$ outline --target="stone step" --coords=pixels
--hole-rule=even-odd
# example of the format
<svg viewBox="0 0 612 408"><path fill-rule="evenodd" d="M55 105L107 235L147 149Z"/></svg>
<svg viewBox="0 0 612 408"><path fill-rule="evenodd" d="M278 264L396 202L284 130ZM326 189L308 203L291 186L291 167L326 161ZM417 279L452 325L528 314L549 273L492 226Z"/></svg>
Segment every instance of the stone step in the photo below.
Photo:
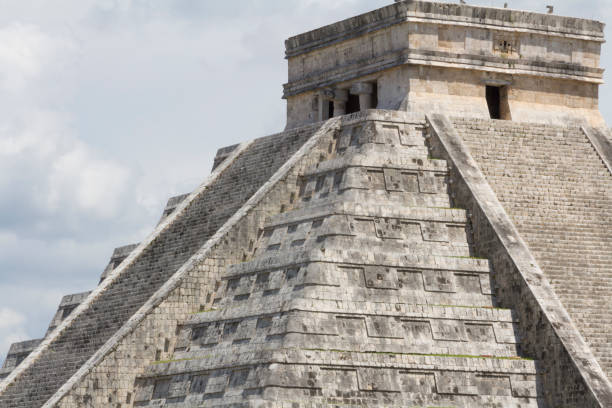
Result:
<svg viewBox="0 0 612 408"><path fill-rule="evenodd" d="M222 320L217 320L196 324L192 322L187 326L182 326L172 359L190 359L209 354L213 346L215 353L235 352L264 349L307 347L315 349L348 350L363 352L463 355L507 357L517 357L519 352L517 348L518 339L513 322L456 319L437 317L394 316L350 313L330 313L296 310Z"/></svg>
<svg viewBox="0 0 612 408"><path fill-rule="evenodd" d="M492 396L440 395L422 396L409 391L401 396L390 394L396 399L391 400L386 392L379 396L374 392L367 393L359 397L359 402L352 402L347 406L343 392L338 392L338 395L332 397L322 396L309 396L307 403L296 401L290 397L284 399L277 396L267 400L255 398L245 401L242 397L224 398L223 402L216 403L203 397L207 402L206 406L218 408L274 408L353 407L369 407L379 405L383 399L385 407L393 408L406 407L405 401L411 401L410 408L470 408L474 407L493 408L497 407L512 408L536 408L544 406L544 400L528 399L519 399L514 397ZM194 404L199 404L200 399L194 398ZM146 406L158 406L156 405L142 405ZM302 389L297 392L304 392Z"/></svg>
<svg viewBox="0 0 612 408"><path fill-rule="evenodd" d="M222 279L229 279L250 274L267 272L295 267L299 268L314 263L333 265L344 268L371 266L400 269L416 269L445 270L461 272L472 272L486 274L491 273L491 267L488 259L465 257L440 257L429 254L421 256L413 254L381 253L374 254L361 251L355 251L350 248L346 250L336 250L332 248L323 253L319 250L310 250L292 253L288 256L281 256L271 255L236 264L229 265Z"/></svg>
<svg viewBox="0 0 612 408"><path fill-rule="evenodd" d="M294 296L304 298L327 299L352 302L367 300L374 302L390 302L394 304L479 306L494 307L492 296L490 271L484 267L461 266L453 263L458 258L444 259L429 259L435 262L435 267L429 262L407 262L400 265L371 265L321 262L304 264L271 265L260 268L253 263L251 267L242 263L240 270L231 270L222 280L215 299L215 307L225 307L224 305L251 307L266 307L269 302L287 302Z"/></svg>
<svg viewBox="0 0 612 408"><path fill-rule="evenodd" d="M517 334L514 327L516 321L510 310L480 307L461 307L374 302L369 299L362 301L346 301L295 298L287 300L243 302L242 306L231 303L219 309L195 314L182 323L179 337L174 350L174 359L194 358L213 347L227 347L239 344L245 347L299 347L306 344L315 348L344 349L363 351L405 352L436 354L464 354L491 355L508 357L517 356Z"/></svg>
<svg viewBox="0 0 612 408"><path fill-rule="evenodd" d="M398 289L394 289L375 287L366 287L370 282L365 283L363 287L340 288L326 284L312 283L289 288L259 290L247 289L236 289L232 287L221 295L215 298L214 308L222 308L233 302L235 307L253 307L260 302L262 307L272 308L278 302L291 300L291 294L306 299L345 302L359 302L368 300L381 303L388 302L392 304L435 305L445 305L461 307L496 307L492 294L487 293L486 285L491 283L483 281L481 277L470 275L460 275L452 279L449 284L444 284L449 288L444 291L437 289L432 282L423 283L418 281L414 282L404 282L404 277L400 278L399 285L413 284L418 287L416 289L403 286ZM428 286L426 290L422 289L423 284ZM383 285L372 281L372 285ZM463 287L459 285L471 285L468 287ZM233 286L233 281L228 284ZM338 296L334 300L333 296Z"/></svg>
<svg viewBox="0 0 612 408"><path fill-rule="evenodd" d="M328 193L313 194L309 197L303 198L299 201L294 200L291 209L300 209L309 207L312 205L323 205L341 200L358 203L363 202L383 202L391 205L409 207L450 208L450 196L445 192L422 193L419 191L412 192L406 191L389 191L382 189L349 188L340 192L332 190Z"/></svg>
<svg viewBox="0 0 612 408"><path fill-rule="evenodd" d="M535 362L522 359L472 356L433 355L398 353L369 353L299 349L281 350L273 351L221 354L199 359L165 362L150 366L136 382L135 402L137 406L163 406L172 402L209 404L223 397L224 404L230 397L249 395L277 401L308 391L308 395L326 397L326 401L344 395L336 393L351 390L351 397L359 397L367 407L367 400L383 393L386 399L411 397L419 401L457 401L478 406L504 406L529 407L536 406L538 381Z"/></svg>
<svg viewBox="0 0 612 408"><path fill-rule="evenodd" d="M401 207L376 200L365 202L347 202L336 197L336 200L320 204L314 203L306 208L300 208L266 218L264 230L275 229L281 227L309 222L337 215L345 215L352 218L367 219L385 218L431 222L440 222L458 224L467 223L466 211L461 209L426 207Z"/></svg>
<svg viewBox="0 0 612 408"><path fill-rule="evenodd" d="M329 209L318 211L302 211L287 213L273 220L264 227L263 232L254 246L254 255L261 255L276 251L295 250L299 248L319 248L348 244L355 248L375 248L388 245L387 251L409 247L413 251L433 251L433 254L451 256L470 256L468 240L465 212L439 209L422 210L413 212L409 209L386 212L390 208L376 208L369 217L363 208L346 208L355 214L342 214L324 215ZM422 218L428 213L435 214L430 221ZM393 218L402 216L411 218Z"/></svg>
<svg viewBox="0 0 612 408"><path fill-rule="evenodd" d="M599 334L612 332L609 316L610 304L609 299L612 277L612 233L609 228L612 221L612 178L585 134L577 127L566 128L525 125L482 121L478 124L457 120L457 129L489 182L543 269L557 294L594 353L608 376L612 375L612 364L607 363L612 357L612 339Z"/></svg>
<svg viewBox="0 0 612 408"><path fill-rule="evenodd" d="M303 200L314 200L324 198L332 194L340 194L347 190L353 189L368 190L376 190L396 193L447 194L448 189L447 182L447 171L436 172L432 171L426 171L408 170L378 167L372 168L360 166L351 166L342 169L307 175L301 178L298 199Z"/></svg>
<svg viewBox="0 0 612 408"><path fill-rule="evenodd" d="M416 151L412 148L408 149L399 149L395 146L389 145L369 145L363 147L351 154L345 154L341 156L337 156L332 159L320 162L308 168L304 172L304 177L308 177L351 167L385 168L418 171L446 172L448 167L445 160L436 160L428 158L428 149L425 147Z"/></svg>
<svg viewBox="0 0 612 408"><path fill-rule="evenodd" d="M435 355L420 353L388 353L362 352L346 350L330 350L303 348L296 348L265 350L247 350L242 353L238 352L216 353L212 355L203 355L198 358L161 361L155 362L146 368L143 378L164 376L179 375L190 372L199 372L232 368L250 365L266 364L306 364L361 368L361 367L430 370L447 370L476 373L537 375L537 362L531 359L516 357L503 357L476 355Z"/></svg>
<svg viewBox="0 0 612 408"><path fill-rule="evenodd" d="M500 308L439 305L422 305L402 303L393 303L375 302L369 299L361 301L337 301L301 298L295 298L288 301L280 300L265 303L261 310L255 311L248 302L241 306L229 304L224 307L194 314L181 323L182 326L195 326L223 320L225 321L259 316L267 314L285 314L293 311L344 315L354 315L376 317L423 319L431 318L464 321L512 323L518 322L511 309Z"/></svg>

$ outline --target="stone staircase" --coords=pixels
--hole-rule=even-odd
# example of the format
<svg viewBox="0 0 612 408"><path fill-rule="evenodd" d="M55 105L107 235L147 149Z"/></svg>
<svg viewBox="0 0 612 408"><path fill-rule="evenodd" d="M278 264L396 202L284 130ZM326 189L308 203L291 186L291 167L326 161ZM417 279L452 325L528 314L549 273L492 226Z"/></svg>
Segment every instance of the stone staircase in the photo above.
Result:
<svg viewBox="0 0 612 408"><path fill-rule="evenodd" d="M173 341L168 341L164 350L172 360L154 362L137 380L127 402L139 407L222 406L295 407L326 406L496 407L544 407L539 388L538 363L522 355L513 311L496 307L489 261L472 257L471 236L465 210L452 208L447 190L447 163L428 158L423 121L406 122L390 120L360 120L341 128L329 141L329 153L301 175L299 193L291 195L281 213L268 217L256 240L251 242L241 263L228 266L218 284L212 308L194 314L179 324Z"/></svg>
<svg viewBox="0 0 612 408"><path fill-rule="evenodd" d="M608 378L612 378L612 298L612 229L612 177L581 128L525 124L503 121L454 119L455 128L469 147L473 157L479 164L484 174L544 271L562 302L588 343Z"/></svg>
<svg viewBox="0 0 612 408"><path fill-rule="evenodd" d="M317 131L319 124L256 139L237 148L235 157L219 163L217 170L184 201L132 254L133 260L114 269L95 290L94 296L86 299L81 311L73 312L62 324L66 326L61 330L52 332L36 350L0 384L0 408L39 408L67 388L71 378L82 375L83 366L91 372L96 368L87 363L130 322L139 311L219 230L303 145ZM134 347L116 360L117 364L112 366L113 375L107 366L102 368L105 372L90 380L83 381L83 387L68 399L67 405L73 407L92 406L113 406L125 403L124 388L130 389L136 372L154 358L160 341L152 333L156 330L149 326L151 331L132 343ZM199 285L182 297L181 306L170 311L160 320L168 321L178 314L183 315L199 309L197 305L212 289L215 282L204 273L198 277Z"/></svg>

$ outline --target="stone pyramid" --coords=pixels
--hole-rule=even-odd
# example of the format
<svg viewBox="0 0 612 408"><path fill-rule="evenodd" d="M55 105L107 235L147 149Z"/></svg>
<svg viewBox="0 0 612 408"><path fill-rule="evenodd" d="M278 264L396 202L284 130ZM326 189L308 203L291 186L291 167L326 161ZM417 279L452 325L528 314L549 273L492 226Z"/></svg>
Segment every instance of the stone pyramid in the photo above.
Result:
<svg viewBox="0 0 612 408"><path fill-rule="evenodd" d="M447 190L447 162L431 159L425 145L424 122L388 113L375 113L329 125L329 130L314 137L316 144L284 178L297 189L278 199L285 205L280 213L267 216L255 240L249 242L243 262L226 266L211 307L180 322L170 360L153 363L137 381L133 400L139 407L178 403L188 406L290 406L294 403L381 406L479 406L538 407L538 362L522 356L516 326L517 318L511 309L500 308L491 290L492 268L487 260L474 257L465 210L452 208Z"/></svg>
<svg viewBox="0 0 612 408"><path fill-rule="evenodd" d="M98 285L75 309L53 321L56 326L0 385L0 407L421 407L612 407L610 318L612 286L612 142L597 107L596 93L602 72L597 63L603 25L593 21L524 12L406 0L287 40L290 82L284 86L288 107L287 131L219 150L211 176L191 194L171 199L154 233L137 246L117 251ZM567 44L569 40L580 54L572 64L557 61Z"/></svg>

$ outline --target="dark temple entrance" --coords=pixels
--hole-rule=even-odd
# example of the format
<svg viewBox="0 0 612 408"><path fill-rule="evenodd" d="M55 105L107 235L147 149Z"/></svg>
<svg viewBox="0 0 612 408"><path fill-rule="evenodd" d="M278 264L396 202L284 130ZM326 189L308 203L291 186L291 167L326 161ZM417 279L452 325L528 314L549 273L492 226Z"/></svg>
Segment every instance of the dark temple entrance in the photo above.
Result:
<svg viewBox="0 0 612 408"><path fill-rule="evenodd" d="M501 119L501 88L496 86L486 86L486 98L491 120L492 119Z"/></svg>

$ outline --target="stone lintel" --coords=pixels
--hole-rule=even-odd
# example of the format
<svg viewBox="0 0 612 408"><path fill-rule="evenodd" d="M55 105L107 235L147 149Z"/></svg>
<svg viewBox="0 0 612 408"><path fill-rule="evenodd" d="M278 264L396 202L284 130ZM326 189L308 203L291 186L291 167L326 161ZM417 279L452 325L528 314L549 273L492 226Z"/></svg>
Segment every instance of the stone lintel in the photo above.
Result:
<svg viewBox="0 0 612 408"><path fill-rule="evenodd" d="M372 83L364 82L360 82L353 84L350 89L350 93L353 94L357 95L366 94L372 94L374 89L373 85Z"/></svg>
<svg viewBox="0 0 612 408"><path fill-rule="evenodd" d="M344 102L348 101L349 95L348 90L344 89L324 89L321 93L322 97L327 100L333 101Z"/></svg>

